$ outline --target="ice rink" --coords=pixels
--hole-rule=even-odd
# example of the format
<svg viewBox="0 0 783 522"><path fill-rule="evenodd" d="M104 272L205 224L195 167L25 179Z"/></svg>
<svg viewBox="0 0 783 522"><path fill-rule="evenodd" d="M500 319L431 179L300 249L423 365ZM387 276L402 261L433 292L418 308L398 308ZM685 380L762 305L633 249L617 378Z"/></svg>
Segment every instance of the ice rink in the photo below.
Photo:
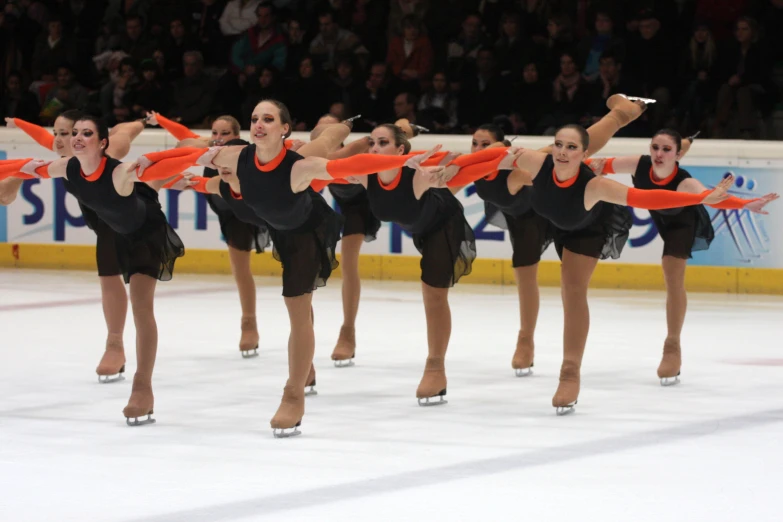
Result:
<svg viewBox="0 0 783 522"><path fill-rule="evenodd" d="M582 371L582 389L575 414L557 418L551 405L562 356L562 312L558 289L543 288L534 376L517 379L510 366L519 324L516 288L460 285L450 294L454 326L447 362L448 405L420 408L414 397L426 356L425 321L418 283L365 282L357 329L356 367L335 369L329 359L342 320L339 279L315 295L317 396L308 398L301 437L274 440L269 426L286 380L288 320L277 279L258 279L258 315L262 337L259 358L241 359L238 347L240 309L232 278L176 274L174 281L159 284L156 305L160 340L154 384L156 425L128 428L123 415L135 366L133 317L126 324L127 381L99 385L94 370L102 354L105 336L97 278L93 273L4 269L0 279L0 522L54 521L416 521L781 521L778 500L783 480L783 297L691 294L683 338L683 383L664 389L655 374L666 334L663 292L591 291L592 325Z"/></svg>

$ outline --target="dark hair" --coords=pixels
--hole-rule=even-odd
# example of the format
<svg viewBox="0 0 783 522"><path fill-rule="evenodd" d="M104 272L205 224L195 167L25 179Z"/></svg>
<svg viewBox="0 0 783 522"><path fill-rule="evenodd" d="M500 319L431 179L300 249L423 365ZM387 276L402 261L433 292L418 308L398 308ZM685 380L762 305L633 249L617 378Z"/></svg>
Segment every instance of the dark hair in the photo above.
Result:
<svg viewBox="0 0 783 522"><path fill-rule="evenodd" d="M398 126L393 124L386 123L378 126L374 129L383 128L389 130L392 134L395 146L399 147L400 145L404 146L403 152L406 154L410 152L411 148L411 145L402 129Z"/></svg>
<svg viewBox="0 0 783 522"><path fill-rule="evenodd" d="M83 118L84 114L83 112L77 109L71 109L63 112L58 115L58 119L60 117L67 119L73 123Z"/></svg>
<svg viewBox="0 0 783 522"><path fill-rule="evenodd" d="M109 132L108 127L104 121L92 115L83 113L74 123L82 121L87 121L92 123L95 125L98 135L99 141L106 140L106 147L102 151L102 155L106 157L106 152L109 146Z"/></svg>
<svg viewBox="0 0 783 522"><path fill-rule="evenodd" d="M574 130L580 135L580 140L583 147L585 151L588 149L590 140L589 135L583 126L576 124L566 124L557 129L556 134L563 130L569 129Z"/></svg>
<svg viewBox="0 0 783 522"><path fill-rule="evenodd" d="M622 61L618 53L614 50L610 48L602 52L599 59L599 63L604 60L608 59L612 59L618 65L622 63Z"/></svg>
<svg viewBox="0 0 783 522"><path fill-rule="evenodd" d="M658 131L653 135L653 139L660 135L664 135L669 137L675 142L676 146L677 152L681 152L682 142L682 138L681 134L677 131L673 129L669 128L665 128Z"/></svg>
<svg viewBox="0 0 783 522"><path fill-rule="evenodd" d="M238 120L234 117L230 115L221 115L216 118L213 122L220 121L224 121L228 123L231 127L232 132L237 135L241 134L240 133L240 124Z"/></svg>
<svg viewBox="0 0 783 522"><path fill-rule="evenodd" d="M249 142L240 138L235 138L225 143L226 146L228 146L249 145Z"/></svg>
<svg viewBox="0 0 783 522"><path fill-rule="evenodd" d="M270 12L273 17L277 15L276 10L274 5L270 2L262 2L257 5L257 6L255 10L255 15L258 16L260 9L265 8L269 8Z"/></svg>
<svg viewBox="0 0 783 522"><path fill-rule="evenodd" d="M475 130L483 130L489 132L497 142L501 142L505 140L505 135L502 129L498 125L492 124L484 124L480 126Z"/></svg>
<svg viewBox="0 0 783 522"><path fill-rule="evenodd" d="M289 110L286 105L282 102L274 99L262 99L259 103L263 102L267 102L273 104L278 108L281 122L282 124L286 124L289 126L289 130L284 136L284 138L288 138L291 134L293 129L293 121Z"/></svg>

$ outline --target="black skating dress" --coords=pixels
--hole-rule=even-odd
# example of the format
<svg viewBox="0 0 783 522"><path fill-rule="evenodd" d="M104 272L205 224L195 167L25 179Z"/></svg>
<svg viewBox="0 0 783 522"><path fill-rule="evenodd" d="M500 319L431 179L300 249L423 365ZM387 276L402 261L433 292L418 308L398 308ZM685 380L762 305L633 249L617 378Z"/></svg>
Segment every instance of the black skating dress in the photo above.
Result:
<svg viewBox="0 0 783 522"><path fill-rule="evenodd" d="M328 186L329 190L339 207L339 211L345 218L342 237L358 234L364 235L365 242L370 242L376 239L381 222L371 211L366 189L360 184L337 184L333 183Z"/></svg>

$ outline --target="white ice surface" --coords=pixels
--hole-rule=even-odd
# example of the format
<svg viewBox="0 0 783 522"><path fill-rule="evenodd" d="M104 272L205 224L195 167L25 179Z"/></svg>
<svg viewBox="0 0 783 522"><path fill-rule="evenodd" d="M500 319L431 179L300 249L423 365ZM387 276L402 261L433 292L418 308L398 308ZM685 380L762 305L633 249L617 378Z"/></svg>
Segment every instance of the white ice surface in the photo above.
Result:
<svg viewBox="0 0 783 522"><path fill-rule="evenodd" d="M783 480L783 297L691 294L683 338L684 364L681 385L662 389L655 373L665 337L664 294L653 292L591 291L592 325L582 372L582 388L576 414L556 418L550 400L556 388L562 351L562 312L557 289L543 289L534 376L516 379L510 367L519 321L515 288L460 285L450 294L454 327L447 359L449 405L421 409L413 398L427 353L423 310L418 283L365 283L358 324L357 366L336 370L329 359L341 323L340 280L315 293L317 396L308 400L300 438L274 440L268 422L278 405L286 374L287 317L277 280L258 279L258 312L262 338L259 358L242 360L237 349L240 310L230 277L177 275L174 281L159 284L156 304L160 341L154 384L157 425L128 428L122 415L134 369L132 317L128 317L125 339L129 359L126 382L99 385L94 370L102 353L105 335L96 276L82 272L0 270L0 521L243 521L401 520L649 521L783 521L777 499Z"/></svg>

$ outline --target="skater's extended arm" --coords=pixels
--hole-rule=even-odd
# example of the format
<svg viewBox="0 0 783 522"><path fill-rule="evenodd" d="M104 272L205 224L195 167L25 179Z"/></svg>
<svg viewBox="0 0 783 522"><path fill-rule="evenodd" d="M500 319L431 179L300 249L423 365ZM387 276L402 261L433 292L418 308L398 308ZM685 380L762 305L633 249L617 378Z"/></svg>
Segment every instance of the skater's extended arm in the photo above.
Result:
<svg viewBox="0 0 783 522"><path fill-rule="evenodd" d="M725 200L728 196L727 192L734 178L730 176L723 180L714 190L709 190L699 194L693 194L664 190L642 190L629 187L604 177L595 177L586 185L584 200L585 209L590 210L599 201L652 210L684 207L689 205L718 203Z"/></svg>
<svg viewBox="0 0 783 522"><path fill-rule="evenodd" d="M779 195L775 193L769 193L759 198L745 199L732 196L727 197L724 201L707 205L717 209L734 210L746 209L752 212L762 214L769 214L762 209L769 203L779 198ZM677 191L692 194L700 194L708 190L700 181L694 178L687 178L678 185Z"/></svg>
<svg viewBox="0 0 783 522"><path fill-rule="evenodd" d="M53 161L24 158L26 159L4 160L0 161L0 180L12 177L24 179L44 179L62 177L66 177L66 169L69 158L63 158Z"/></svg>
<svg viewBox="0 0 783 522"><path fill-rule="evenodd" d="M635 156L612 157L596 158L590 158L584 161L595 173L600 175L615 174L634 174L638 166L641 156Z"/></svg>
<svg viewBox="0 0 783 522"><path fill-rule="evenodd" d="M185 126L179 123L173 121L154 111L147 114L147 120L149 124L155 125L159 125L173 135L177 140L181 141L187 139L191 139L204 140L204 147L208 141L208 138L203 138L193 132Z"/></svg>
<svg viewBox="0 0 783 522"><path fill-rule="evenodd" d="M24 132L42 146L49 150L53 150L55 136L44 128L35 124L30 123L24 120L17 118L5 118L6 123L8 128L18 128Z"/></svg>

